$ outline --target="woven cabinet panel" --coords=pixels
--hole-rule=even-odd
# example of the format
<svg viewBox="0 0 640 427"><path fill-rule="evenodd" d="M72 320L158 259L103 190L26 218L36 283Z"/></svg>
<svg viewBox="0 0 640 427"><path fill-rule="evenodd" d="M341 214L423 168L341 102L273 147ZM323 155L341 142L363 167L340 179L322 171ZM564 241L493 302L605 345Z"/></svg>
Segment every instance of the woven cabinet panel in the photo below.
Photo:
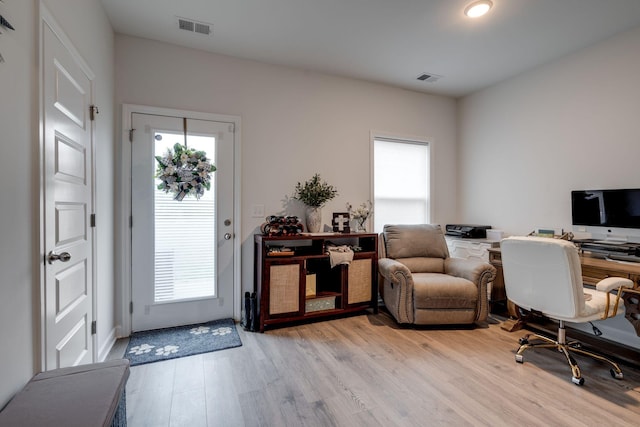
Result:
<svg viewBox="0 0 640 427"><path fill-rule="evenodd" d="M270 281L269 285L270 289L269 298L269 315L294 312L299 312L300 270L300 264L289 264L287 265L272 265L270 268Z"/></svg>
<svg viewBox="0 0 640 427"><path fill-rule="evenodd" d="M371 289L372 279L371 275L372 269L372 259L361 259L359 260L353 260L348 268L348 304L352 304L371 301Z"/></svg>

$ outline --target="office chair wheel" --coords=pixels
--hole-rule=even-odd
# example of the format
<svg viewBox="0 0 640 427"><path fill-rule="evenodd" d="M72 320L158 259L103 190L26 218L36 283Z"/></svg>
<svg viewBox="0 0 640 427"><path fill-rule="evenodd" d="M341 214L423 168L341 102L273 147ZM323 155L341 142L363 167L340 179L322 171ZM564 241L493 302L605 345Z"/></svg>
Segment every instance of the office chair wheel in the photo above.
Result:
<svg viewBox="0 0 640 427"><path fill-rule="evenodd" d="M622 372L617 372L613 369L610 369L610 373L613 378L620 380L624 378Z"/></svg>
<svg viewBox="0 0 640 427"><path fill-rule="evenodd" d="M581 378L572 377L572 382L577 385L581 386L583 385L585 381L584 378L581 377Z"/></svg>
<svg viewBox="0 0 640 427"><path fill-rule="evenodd" d="M522 363L524 362L523 357L524 356L520 354L516 354L515 357L515 361L518 363Z"/></svg>
<svg viewBox="0 0 640 427"><path fill-rule="evenodd" d="M528 344L529 343L528 338L529 337L521 337L519 340L519 344L522 345Z"/></svg>

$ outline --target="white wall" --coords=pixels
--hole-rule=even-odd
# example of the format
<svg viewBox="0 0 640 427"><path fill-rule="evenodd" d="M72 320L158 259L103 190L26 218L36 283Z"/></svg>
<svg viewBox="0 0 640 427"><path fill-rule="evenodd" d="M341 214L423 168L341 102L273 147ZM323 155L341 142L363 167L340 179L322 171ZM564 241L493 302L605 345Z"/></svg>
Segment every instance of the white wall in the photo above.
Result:
<svg viewBox="0 0 640 427"><path fill-rule="evenodd" d="M36 368L38 347L36 331L38 326L36 291L38 287L37 269L34 265L38 250L38 175L29 171L37 171L37 131L35 133L38 90L33 84L36 78L35 50L36 34L33 30L25 30L34 27L36 9L34 2L6 2L2 7L2 13L17 30L0 34L0 52L6 61L0 64L0 92L3 100L0 104L0 125L3 154L0 158L0 222L0 340L5 348L1 354L0 408L30 378Z"/></svg>
<svg viewBox="0 0 640 427"><path fill-rule="evenodd" d="M3 154L0 158L0 310L0 341L4 348L0 357L0 409L40 368L39 320L40 312L39 288L40 284L39 266L43 259L39 251L39 198L38 137L38 37L39 1L6 1L0 8L1 13L14 25L16 31L4 31L0 38L0 52L6 60L0 66L0 91L3 100L0 104L0 128ZM100 262L98 273L98 345L104 348L110 332L114 328L113 311L113 207L113 32L98 0L46 0L45 4L65 30L96 75L95 100L102 110L97 126L97 174L99 218L98 251Z"/></svg>
<svg viewBox="0 0 640 427"><path fill-rule="evenodd" d="M455 100L445 97L422 94L356 80L325 75L302 70L275 66L198 51L133 37L116 35L116 104L128 103L242 116L242 274L243 290L251 290L253 286L253 236L263 219L250 217L251 204L265 204L265 215L285 212L284 200L292 192L296 182L309 178L316 172L339 190L339 196L323 209L324 222L328 223L332 211L344 211L346 202L358 205L370 198L369 181L370 173L369 158L370 130L377 130L404 135L427 137L434 141L434 222L446 222L456 215L455 187L456 183L456 135ZM285 211L303 217L303 211L295 206Z"/></svg>
<svg viewBox="0 0 640 427"><path fill-rule="evenodd" d="M461 221L487 223L511 233L526 233L541 225L571 228L570 191L574 189L640 187L639 161L640 157L640 139L638 129L640 113L640 56L636 54L640 47L640 28L639 28L462 99L459 104L459 171L459 201Z"/></svg>
<svg viewBox="0 0 640 427"><path fill-rule="evenodd" d="M640 57L637 53L640 48L640 27L462 99L459 103L459 201L461 221L490 224L511 234L525 234L539 227L549 227L571 229L570 191L576 189L640 187L640 138L638 128L640 116ZM640 347L640 342L626 320L615 321L624 332L628 343Z"/></svg>

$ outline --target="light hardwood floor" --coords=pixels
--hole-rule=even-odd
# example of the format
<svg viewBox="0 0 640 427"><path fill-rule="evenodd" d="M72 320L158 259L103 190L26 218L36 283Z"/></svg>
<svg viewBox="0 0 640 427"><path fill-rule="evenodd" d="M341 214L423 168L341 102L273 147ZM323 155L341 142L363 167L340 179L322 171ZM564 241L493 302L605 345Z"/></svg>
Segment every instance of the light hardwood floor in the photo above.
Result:
<svg viewBox="0 0 640 427"><path fill-rule="evenodd" d="M577 356L586 381L583 387L572 384L570 370L562 355L552 350L526 351L524 364L515 363L514 357L518 339L525 331L508 333L494 323L474 328L400 328L385 311L375 315L369 314L271 330L263 334L246 332L238 326L243 347L133 367L127 386L127 407L129 426L534 426L640 426L640 368L623 364L624 380L611 379L607 365Z"/></svg>

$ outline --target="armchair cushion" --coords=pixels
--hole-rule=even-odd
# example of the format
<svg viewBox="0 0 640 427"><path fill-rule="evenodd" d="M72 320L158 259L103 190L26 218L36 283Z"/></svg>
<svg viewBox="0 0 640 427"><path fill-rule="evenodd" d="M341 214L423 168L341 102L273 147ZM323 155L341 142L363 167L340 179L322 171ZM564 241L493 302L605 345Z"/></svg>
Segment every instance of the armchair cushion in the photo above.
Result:
<svg viewBox="0 0 640 427"><path fill-rule="evenodd" d="M445 274L431 273L413 273L414 289L414 308L419 309L466 309L475 310L479 294L477 285L469 280Z"/></svg>
<svg viewBox="0 0 640 427"><path fill-rule="evenodd" d="M442 233L440 225L425 224L415 225L406 225L385 225L384 229L386 245L386 256L395 259L421 257L446 259L449 255L447 245Z"/></svg>
<svg viewBox="0 0 640 427"><path fill-rule="evenodd" d="M414 257L409 258L401 258L396 260L403 264L413 273L445 273L445 260L441 258L434 258Z"/></svg>

